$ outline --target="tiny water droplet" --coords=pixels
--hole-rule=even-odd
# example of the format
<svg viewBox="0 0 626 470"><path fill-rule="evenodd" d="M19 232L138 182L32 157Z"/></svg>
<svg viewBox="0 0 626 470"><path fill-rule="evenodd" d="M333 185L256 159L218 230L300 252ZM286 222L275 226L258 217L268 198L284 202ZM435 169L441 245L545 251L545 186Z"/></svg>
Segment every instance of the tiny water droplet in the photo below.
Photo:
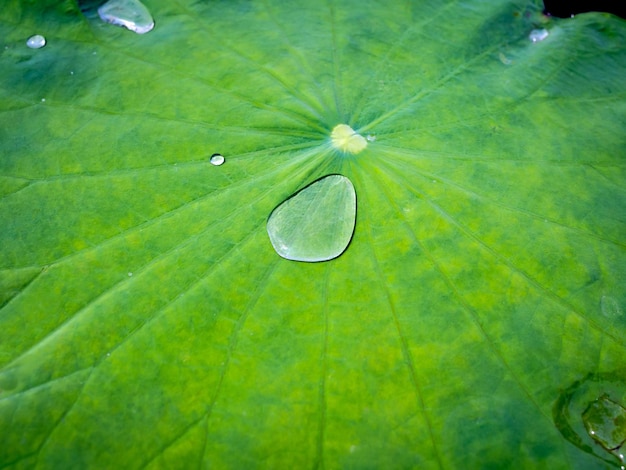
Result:
<svg viewBox="0 0 626 470"><path fill-rule="evenodd" d="M26 41L26 45L30 48L34 49L38 49L44 47L46 44L46 40L44 36L40 35L33 35Z"/></svg>
<svg viewBox="0 0 626 470"><path fill-rule="evenodd" d="M535 29L531 31L529 35L529 39L534 43L542 41L548 37L549 33L546 29Z"/></svg>
<svg viewBox="0 0 626 470"><path fill-rule="evenodd" d="M138 0L109 0L98 8L98 13L101 19L108 23L124 27L138 34L143 34L151 31L154 27L154 21L148 9Z"/></svg>
<svg viewBox="0 0 626 470"><path fill-rule="evenodd" d="M133 273L132 272L128 272L128 276L131 277L133 276Z"/></svg>
<svg viewBox="0 0 626 470"><path fill-rule="evenodd" d="M366 136L366 140L369 142L373 142L376 141L376 136L371 134L369 134Z"/></svg>
<svg viewBox="0 0 626 470"><path fill-rule="evenodd" d="M277 253L283 258L296 261L315 262L331 260L341 255L350 244L356 221L356 194L353 185L349 179L341 175L329 175L318 180L301 190L279 205L272 212L267 223L267 231L272 245Z"/></svg>
<svg viewBox="0 0 626 470"><path fill-rule="evenodd" d="M214 153L210 158L210 163L213 165L218 166L222 165L225 161L225 160L224 156L218 153Z"/></svg>
<svg viewBox="0 0 626 470"><path fill-rule="evenodd" d="M46 100L47 99L43 98L42 97L41 102L45 102Z"/></svg>

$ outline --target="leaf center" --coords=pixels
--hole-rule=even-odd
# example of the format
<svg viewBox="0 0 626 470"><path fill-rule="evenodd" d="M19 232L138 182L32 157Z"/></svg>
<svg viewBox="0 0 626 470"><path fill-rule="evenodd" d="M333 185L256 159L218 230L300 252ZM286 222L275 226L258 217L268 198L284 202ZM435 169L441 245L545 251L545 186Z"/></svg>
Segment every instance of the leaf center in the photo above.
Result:
<svg viewBox="0 0 626 470"><path fill-rule="evenodd" d="M349 126L345 124L338 124L333 128L331 135L331 141L334 148L343 152L355 154L359 153L367 147L367 143L366 139L355 131Z"/></svg>

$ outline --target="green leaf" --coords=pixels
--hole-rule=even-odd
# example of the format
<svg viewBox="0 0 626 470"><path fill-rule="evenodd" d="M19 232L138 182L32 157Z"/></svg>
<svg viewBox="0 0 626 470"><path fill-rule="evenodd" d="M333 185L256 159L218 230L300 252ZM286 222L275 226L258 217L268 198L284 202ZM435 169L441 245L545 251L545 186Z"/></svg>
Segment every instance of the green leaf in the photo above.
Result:
<svg viewBox="0 0 626 470"><path fill-rule="evenodd" d="M279 5L266 1L145 0L156 27L142 36L99 20L92 1L84 14L71 2L7 0L0 12L0 462L1 468L253 468L614 468L620 462L586 436L582 414L589 403L606 393L621 404L626 396L626 140L626 23L614 16L592 13L565 20L542 17L540 1L294 1ZM331 173L347 177L355 186L358 213L352 242L341 256L325 263L298 263L278 256L265 229L271 211L300 190ZM569 406L586 377L604 377L580 406ZM31 50L25 43L35 33L46 37L46 47ZM543 28L549 35L533 43L530 33ZM209 161L216 152L226 159L219 167ZM339 124L356 132L330 135Z"/></svg>

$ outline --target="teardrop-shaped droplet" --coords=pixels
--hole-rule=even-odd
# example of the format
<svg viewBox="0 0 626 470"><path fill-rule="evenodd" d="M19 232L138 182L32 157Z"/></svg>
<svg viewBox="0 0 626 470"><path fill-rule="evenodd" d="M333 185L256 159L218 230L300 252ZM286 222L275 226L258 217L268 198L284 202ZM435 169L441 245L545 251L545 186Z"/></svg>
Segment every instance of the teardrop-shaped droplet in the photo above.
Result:
<svg viewBox="0 0 626 470"><path fill-rule="evenodd" d="M154 26L153 18L147 8L138 0L109 0L98 8L98 14L103 21L116 25L124 27L139 34L143 34L152 30Z"/></svg>
<svg viewBox="0 0 626 470"><path fill-rule="evenodd" d="M342 254L350 243L356 222L356 194L353 185L349 179L341 175L330 175L316 181L298 192L275 208L268 219L267 229L271 243L278 254L284 258L296 261L315 262L331 260Z"/></svg>

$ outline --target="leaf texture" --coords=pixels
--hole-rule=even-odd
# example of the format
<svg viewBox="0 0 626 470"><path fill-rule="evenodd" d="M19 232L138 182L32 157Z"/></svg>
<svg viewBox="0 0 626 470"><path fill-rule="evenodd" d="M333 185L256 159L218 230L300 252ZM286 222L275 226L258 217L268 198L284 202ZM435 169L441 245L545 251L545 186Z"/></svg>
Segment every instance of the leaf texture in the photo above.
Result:
<svg viewBox="0 0 626 470"><path fill-rule="evenodd" d="M434 1L215 2L145 0L157 26L144 36L101 22L91 7L82 13L74 3L9 1L0 14L0 221L0 468L493 468L611 468L619 462L595 448L589 435L569 435L554 419L562 392L592 373L610 377L611 400L626 404L626 80L626 23L610 15L585 14L566 20L542 17L540 2ZM355 185L358 209L353 239L343 255L325 263L297 263L277 256L265 228L271 210L307 185L329 174L342 174ZM366 149L353 155L334 150L329 134L340 123L369 138ZM44 34L48 45L35 51L24 44L31 34ZM550 33L543 41L531 42L529 33L540 27ZM216 167L208 161L217 152L226 162Z"/></svg>

